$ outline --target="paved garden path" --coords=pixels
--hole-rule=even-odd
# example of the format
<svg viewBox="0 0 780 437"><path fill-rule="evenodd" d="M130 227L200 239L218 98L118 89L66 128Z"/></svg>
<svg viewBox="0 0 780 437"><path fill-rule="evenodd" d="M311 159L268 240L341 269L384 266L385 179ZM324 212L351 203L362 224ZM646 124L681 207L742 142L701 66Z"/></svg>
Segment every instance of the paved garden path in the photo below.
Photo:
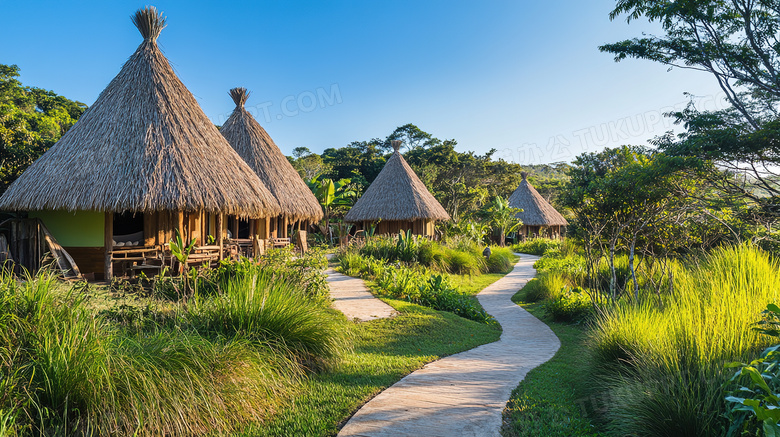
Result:
<svg viewBox="0 0 780 437"><path fill-rule="evenodd" d="M559 340L547 326L510 300L514 293L535 275L533 264L539 257L521 254L521 258L511 273L487 287L478 295L478 299L488 313L492 314L502 326L503 332L499 341L438 360L407 376L365 404L340 431L339 436L442 436L499 436L503 411L512 391L530 370L552 358L560 346Z"/></svg>
<svg viewBox="0 0 780 437"><path fill-rule="evenodd" d="M362 279L350 277L337 272L334 268L329 268L324 272L327 276L326 280L330 288L330 295L334 300L332 307L342 312L350 320L356 320L361 322L383 318L391 317L397 314L396 310L384 302L374 296L366 287Z"/></svg>

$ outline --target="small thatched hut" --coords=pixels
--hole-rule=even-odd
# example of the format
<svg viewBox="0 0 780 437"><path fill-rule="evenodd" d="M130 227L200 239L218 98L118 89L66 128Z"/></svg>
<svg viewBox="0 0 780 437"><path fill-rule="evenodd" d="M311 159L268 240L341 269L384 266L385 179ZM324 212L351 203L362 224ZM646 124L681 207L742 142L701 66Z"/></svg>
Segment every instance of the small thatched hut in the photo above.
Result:
<svg viewBox="0 0 780 437"><path fill-rule="evenodd" d="M39 217L84 272L93 272L98 277L110 278L117 262L123 268L138 261L143 263L149 252L160 253L178 229L186 241L194 237L198 245L204 245L212 236L222 257L222 219L227 214L245 217L275 216L281 212L278 202L252 170L225 140L172 69L156 42L166 20L154 7L146 7L131 18L145 39L93 104L64 136L13 183L0 199L0 209L28 212L30 217Z"/></svg>
<svg viewBox="0 0 780 437"><path fill-rule="evenodd" d="M523 209L523 212L518 213L517 217L521 219L523 223L520 233L526 238L536 236L540 236L557 237L562 236L568 223L564 217L551 205L547 202L527 180L527 172L521 172L522 180L518 187L509 198L508 202L511 207Z"/></svg>
<svg viewBox="0 0 780 437"><path fill-rule="evenodd" d="M270 238L288 238L287 228L289 224L297 222L299 228L306 222L320 220L323 216L322 208L309 188L266 131L244 107L249 95L247 88L234 88L228 92L237 106L223 125L220 131L230 144L255 172L279 202L282 211L278 217L252 221L242 226L243 222L236 218L229 225L233 235L240 239L256 236L263 240Z"/></svg>
<svg viewBox="0 0 780 437"><path fill-rule="evenodd" d="M435 222L451 219L449 215L428 190L400 153L401 141L392 141L394 152L388 160L383 169L361 197L345 216L345 222L360 223L365 230L372 223L377 223L376 234L393 234L408 230L416 235L433 236Z"/></svg>

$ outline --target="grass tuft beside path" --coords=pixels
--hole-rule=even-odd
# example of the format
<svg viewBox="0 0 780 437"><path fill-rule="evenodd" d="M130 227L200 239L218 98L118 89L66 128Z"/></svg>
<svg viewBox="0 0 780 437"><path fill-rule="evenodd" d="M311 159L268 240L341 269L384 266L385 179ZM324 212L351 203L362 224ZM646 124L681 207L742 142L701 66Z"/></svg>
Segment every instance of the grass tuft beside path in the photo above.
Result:
<svg viewBox="0 0 780 437"><path fill-rule="evenodd" d="M516 303L547 324L559 338L561 346L554 358L529 372L521 383L513 392L504 412L504 426L502 432L505 437L534 437L538 436L553 437L592 437L606 435L599 432L583 409L592 407L584 383L589 376L588 350L584 342L585 338L583 326L554 322L547 317L539 303L529 304L524 302L525 290L521 290L511 299Z"/></svg>
<svg viewBox="0 0 780 437"><path fill-rule="evenodd" d="M354 350L348 354L336 370L311 376L295 400L282 408L269 423L248 430L241 435L254 436L329 436L337 434L340 423L366 401L397 381L405 375L436 359L498 340L501 331L497 326L478 323L444 312L437 311L401 301L386 299L385 301L402 313L394 318L377 320L353 325L351 334L354 340Z"/></svg>

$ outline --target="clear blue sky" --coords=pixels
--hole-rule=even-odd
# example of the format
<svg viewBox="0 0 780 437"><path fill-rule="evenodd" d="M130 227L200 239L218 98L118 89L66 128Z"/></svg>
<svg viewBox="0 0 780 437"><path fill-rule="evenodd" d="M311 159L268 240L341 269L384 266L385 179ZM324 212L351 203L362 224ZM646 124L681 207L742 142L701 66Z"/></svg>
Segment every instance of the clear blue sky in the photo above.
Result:
<svg viewBox="0 0 780 437"><path fill-rule="evenodd" d="M226 92L237 85L253 91L247 105L286 154L301 145L318 152L354 141L387 136L396 127L410 122L442 139L457 139L459 150L483 153L494 147L498 155L521 164L570 160L578 154L621 144L642 144L672 127L659 114L686 102L685 91L704 97L707 108L719 105L719 89L709 76L636 60L614 63L610 55L598 52L597 45L658 30L643 22L609 21L608 14L615 0L483 1L344 1L322 2L252 1L218 2L162 0L152 3L165 13L169 22L158 41L177 73L215 124L221 124L234 106ZM29 1L4 3L0 63L19 65L24 84L50 89L69 98L91 104L142 40L128 17L144 3L121 1Z"/></svg>

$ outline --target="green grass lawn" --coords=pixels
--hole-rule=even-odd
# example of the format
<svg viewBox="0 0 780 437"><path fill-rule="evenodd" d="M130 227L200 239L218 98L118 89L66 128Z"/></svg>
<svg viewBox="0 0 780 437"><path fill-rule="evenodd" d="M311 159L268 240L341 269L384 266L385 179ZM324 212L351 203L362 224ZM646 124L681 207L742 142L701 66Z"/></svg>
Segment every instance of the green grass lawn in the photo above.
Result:
<svg viewBox="0 0 780 437"><path fill-rule="evenodd" d="M439 358L467 350L483 344L497 341L501 333L500 326L475 322L447 312L438 311L399 300L383 299L401 313L397 317L362 323L350 323L350 337L353 347L335 368L329 371L309 375L296 389L294 395L287 400L277 399L276 408L268 422L251 426L239 434L247 436L335 436L339 429L357 409L373 397L408 374ZM92 285L84 291L92 307L98 311L123 307L131 307L139 310L150 305L158 309L176 306L169 302L138 295L129 290L111 291L105 286ZM485 287L501 278L505 274L484 274L479 276L449 275L454 284L462 291L473 296Z"/></svg>
<svg viewBox="0 0 780 437"><path fill-rule="evenodd" d="M555 333L561 341L561 346L554 358L531 371L513 392L504 414L505 422L503 433L505 437L526 436L564 437L575 436L603 436L583 410L591 411L592 406L584 383L588 378L589 374L588 351L584 341L584 326L553 322L546 317L540 303L531 304L523 303L524 291L520 290L512 300L546 323Z"/></svg>
<svg viewBox="0 0 780 437"><path fill-rule="evenodd" d="M502 273L487 273L473 276L465 275L447 274L453 285L457 286L460 291L466 294L474 296L488 286L507 274Z"/></svg>
<svg viewBox="0 0 780 437"><path fill-rule="evenodd" d="M332 372L313 375L305 382L299 394L276 414L270 422L247 430L242 436L327 436L336 435L340 425L365 402L409 373L436 359L498 340L500 333L500 328L471 321L446 312L440 312L402 301L388 299L384 300L402 313L398 317L356 324L351 328L355 347Z"/></svg>

